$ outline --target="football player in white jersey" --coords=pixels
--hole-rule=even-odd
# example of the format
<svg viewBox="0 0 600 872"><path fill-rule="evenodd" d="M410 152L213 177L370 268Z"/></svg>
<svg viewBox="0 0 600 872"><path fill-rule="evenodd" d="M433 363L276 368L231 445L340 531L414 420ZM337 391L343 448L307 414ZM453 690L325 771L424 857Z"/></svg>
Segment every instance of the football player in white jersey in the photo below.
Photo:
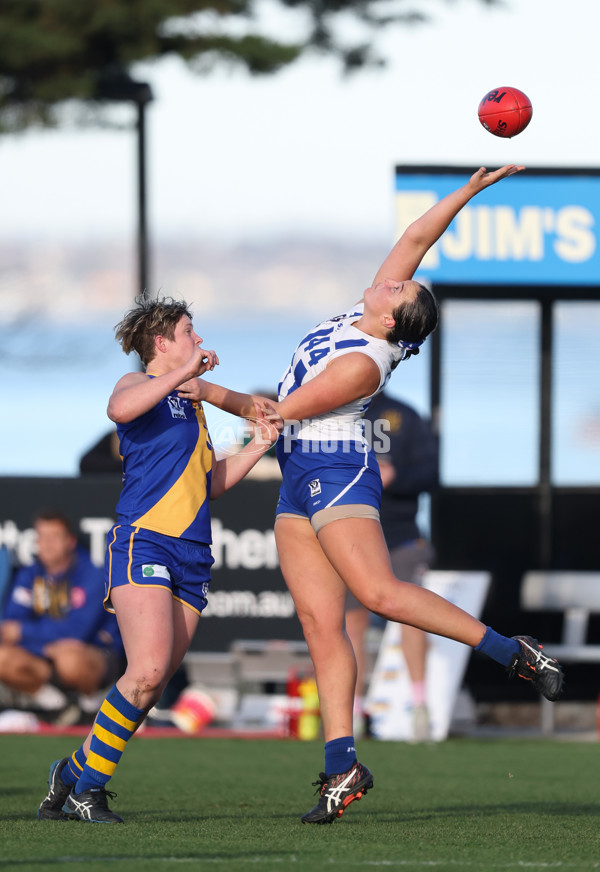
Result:
<svg viewBox="0 0 600 872"><path fill-rule="evenodd" d="M283 478L275 531L282 572L291 591L315 668L325 740L325 769L317 782L320 794L317 805L301 819L307 823L332 823L354 799L361 797L374 783L370 771L357 761L352 732L356 670L354 654L344 628L344 607L347 588L368 609L386 618L460 641L489 655L514 673L531 680L535 688L554 700L562 688L561 666L540 654L538 644L528 637L509 638L501 636L470 615L428 590L394 578L378 515L381 484L377 462L363 438L361 416L373 396L382 390L398 362L414 354L437 323L437 305L429 290L412 279L425 253L439 238L462 207L484 188L523 169L511 164L492 173L480 168L465 185L441 200L406 230L381 266L360 304L341 317L321 323L301 342L280 385L280 401L275 406L287 424L278 446Z"/></svg>
<svg viewBox="0 0 600 872"><path fill-rule="evenodd" d="M321 323L301 341L279 386L279 402L272 404L287 424L277 446L283 477L275 528L281 568L299 616L315 669L325 741L325 765L317 783L320 795L317 805L301 818L306 823L328 823L339 817L347 806L373 786L373 774L357 760L352 731L356 668L354 653L345 630L344 615L347 589L369 610L391 620L459 641L484 653L507 668L510 674L530 679L534 688L550 699L558 698L564 681L560 665L542 654L536 640L521 636L510 639L499 634L459 608L426 589L395 578L379 520L381 481L376 458L363 436L362 416L372 397L382 390L396 364L412 355L437 325L437 304L431 292L412 278L426 252L440 237L463 206L482 190L524 168L509 164L491 173L480 167L465 185L448 195L408 227L381 266L361 302L346 313ZM236 412L235 404L224 389L199 381L186 395Z"/></svg>

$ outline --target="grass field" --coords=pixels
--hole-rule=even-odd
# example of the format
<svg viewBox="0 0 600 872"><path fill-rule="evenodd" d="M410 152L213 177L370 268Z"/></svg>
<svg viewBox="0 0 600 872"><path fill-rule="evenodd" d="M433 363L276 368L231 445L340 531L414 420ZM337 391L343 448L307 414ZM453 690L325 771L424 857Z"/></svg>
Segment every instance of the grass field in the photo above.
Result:
<svg viewBox="0 0 600 872"><path fill-rule="evenodd" d="M380 868L454 870L548 869L587 870L600 868L599 748L596 744L526 740L481 741L456 739L432 747L362 741L359 756L374 772L375 788L362 801L353 803L341 819L328 826L302 826L299 816L313 805L313 782L322 766L322 744L279 740L140 738L130 743L110 787L119 794L112 807L125 818L125 825L89 825L76 822L37 822L35 812L45 793L49 762L70 752L78 740L69 737L1 736L0 741L0 869L37 872L46 869L94 872L201 869L229 872L252 870L352 870Z"/></svg>

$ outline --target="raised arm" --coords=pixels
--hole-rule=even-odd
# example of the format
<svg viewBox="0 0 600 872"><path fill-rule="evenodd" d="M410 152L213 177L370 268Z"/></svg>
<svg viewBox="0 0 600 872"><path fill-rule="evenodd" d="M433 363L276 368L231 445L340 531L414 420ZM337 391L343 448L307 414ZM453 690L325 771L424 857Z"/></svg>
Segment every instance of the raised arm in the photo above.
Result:
<svg viewBox="0 0 600 872"><path fill-rule="evenodd" d="M188 361L175 369L152 378L140 372L126 374L117 383L109 400L107 411L108 416L114 423L127 423L140 416L155 406L165 397L184 382L208 369L212 370L219 361L214 351L205 350L198 344Z"/></svg>
<svg viewBox="0 0 600 872"><path fill-rule="evenodd" d="M419 266L425 254L442 235L456 215L476 194L493 184L524 169L521 165L507 165L490 173L483 167L476 171L465 185L440 200L422 216L409 225L382 264L375 277L373 286L387 278L400 281L411 279Z"/></svg>

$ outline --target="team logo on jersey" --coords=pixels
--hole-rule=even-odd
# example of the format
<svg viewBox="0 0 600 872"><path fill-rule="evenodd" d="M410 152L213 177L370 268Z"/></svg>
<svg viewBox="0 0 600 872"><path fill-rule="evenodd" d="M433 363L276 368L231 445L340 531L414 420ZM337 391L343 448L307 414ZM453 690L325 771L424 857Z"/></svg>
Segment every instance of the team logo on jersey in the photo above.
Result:
<svg viewBox="0 0 600 872"><path fill-rule="evenodd" d="M182 419L186 419L185 409L182 403L182 398L170 396L167 399L170 410L173 418Z"/></svg>
<svg viewBox="0 0 600 872"><path fill-rule="evenodd" d="M309 482L309 486L310 492L311 497L314 497L321 493L321 484L319 479L316 479Z"/></svg>
<svg viewBox="0 0 600 872"><path fill-rule="evenodd" d="M22 586L18 586L14 588L11 599L16 604L27 608L31 607L33 598L31 590Z"/></svg>

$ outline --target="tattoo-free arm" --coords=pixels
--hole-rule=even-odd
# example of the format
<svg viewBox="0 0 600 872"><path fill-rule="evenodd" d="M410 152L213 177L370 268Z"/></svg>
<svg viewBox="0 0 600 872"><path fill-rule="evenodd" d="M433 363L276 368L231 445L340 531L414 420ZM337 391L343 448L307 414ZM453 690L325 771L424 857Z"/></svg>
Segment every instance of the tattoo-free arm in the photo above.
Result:
<svg viewBox="0 0 600 872"><path fill-rule="evenodd" d="M206 402L228 413L245 418L256 418L256 402L260 405L270 401L258 395L252 395L235 391L199 378L193 378L181 385L178 396L199 402Z"/></svg>
<svg viewBox="0 0 600 872"><path fill-rule="evenodd" d="M332 361L323 372L291 393L281 402L271 404L286 421L305 420L331 411L355 400L371 396L379 387L381 376L378 366L372 358L362 352L351 352Z"/></svg>
<svg viewBox="0 0 600 872"><path fill-rule="evenodd" d="M373 285L387 278L400 281L411 279L419 266L425 254L442 235L459 212L476 194L493 184L524 169L523 166L507 165L490 173L483 167L476 171L465 185L440 200L407 228L384 261L374 278Z"/></svg>
<svg viewBox="0 0 600 872"><path fill-rule="evenodd" d="M109 400L107 411L108 416L114 423L128 423L145 414L181 384L209 369L213 369L218 360L214 351L205 350L198 344L188 361L184 364L170 371L152 378L140 372L126 374L118 381Z"/></svg>
<svg viewBox="0 0 600 872"><path fill-rule="evenodd" d="M255 465L258 461L271 447L276 440L281 429L282 422L279 416L271 416L277 422L273 423L267 419L262 419L258 422L259 434L256 435L236 453L214 461L212 469L210 499L216 499L240 481Z"/></svg>

